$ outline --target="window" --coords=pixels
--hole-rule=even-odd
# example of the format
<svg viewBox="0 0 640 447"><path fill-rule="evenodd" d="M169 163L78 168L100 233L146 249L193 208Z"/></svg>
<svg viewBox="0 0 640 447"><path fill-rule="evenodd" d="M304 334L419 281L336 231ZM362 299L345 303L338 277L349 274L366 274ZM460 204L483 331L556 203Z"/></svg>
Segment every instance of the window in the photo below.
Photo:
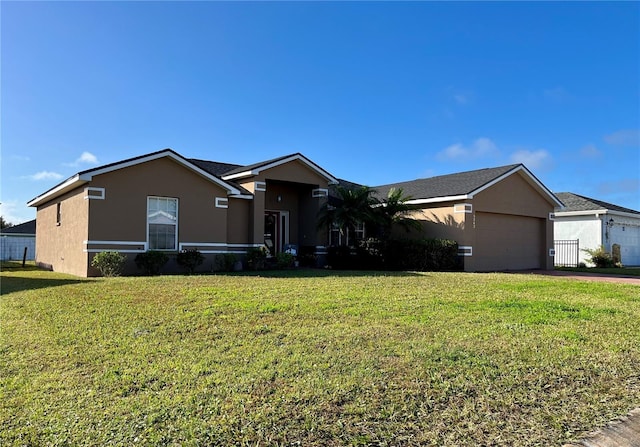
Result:
<svg viewBox="0 0 640 447"><path fill-rule="evenodd" d="M178 207L178 199L158 197L148 197L147 211L148 233L148 248L151 250L177 250L177 229Z"/></svg>
<svg viewBox="0 0 640 447"><path fill-rule="evenodd" d="M355 235L356 241L364 240L365 236L365 226L364 222L361 222L356 225L355 230Z"/></svg>
<svg viewBox="0 0 640 447"><path fill-rule="evenodd" d="M62 203L58 202L56 208L56 225L58 225L58 227L61 223L61 204Z"/></svg>

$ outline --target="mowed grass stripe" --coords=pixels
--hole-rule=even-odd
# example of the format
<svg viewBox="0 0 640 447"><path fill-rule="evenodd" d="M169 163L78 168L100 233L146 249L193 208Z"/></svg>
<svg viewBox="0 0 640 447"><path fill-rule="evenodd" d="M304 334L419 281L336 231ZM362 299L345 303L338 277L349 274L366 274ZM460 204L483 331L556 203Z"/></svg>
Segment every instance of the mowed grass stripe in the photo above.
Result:
<svg viewBox="0 0 640 447"><path fill-rule="evenodd" d="M81 280L48 271L2 271L0 354L0 445L316 445L556 445L636 407L640 401L640 292L638 287L524 275L444 273L393 273L298 271L257 275L175 276Z"/></svg>

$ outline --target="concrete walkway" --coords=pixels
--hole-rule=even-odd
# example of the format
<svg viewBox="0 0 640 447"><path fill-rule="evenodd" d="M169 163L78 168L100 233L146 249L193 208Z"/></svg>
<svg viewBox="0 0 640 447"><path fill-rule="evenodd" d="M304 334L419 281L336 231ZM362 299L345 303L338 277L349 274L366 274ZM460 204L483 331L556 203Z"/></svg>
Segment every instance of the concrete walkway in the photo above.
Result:
<svg viewBox="0 0 640 447"><path fill-rule="evenodd" d="M615 421L611 422L608 426L590 434L586 437L578 441L566 444L562 447L640 447L640 408L636 408L627 415Z"/></svg>
<svg viewBox="0 0 640 447"><path fill-rule="evenodd" d="M528 273L532 274L552 276L583 280L587 281L606 282L625 284L640 285L640 277L636 276L614 275L610 275L584 272L575 272L556 270L532 270L520 273Z"/></svg>

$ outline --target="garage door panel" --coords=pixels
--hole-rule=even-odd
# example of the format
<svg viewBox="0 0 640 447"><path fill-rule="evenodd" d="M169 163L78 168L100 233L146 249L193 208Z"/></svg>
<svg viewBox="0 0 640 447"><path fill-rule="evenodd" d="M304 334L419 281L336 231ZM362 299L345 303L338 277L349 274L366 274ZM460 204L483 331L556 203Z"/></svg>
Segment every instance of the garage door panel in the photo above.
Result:
<svg viewBox="0 0 640 447"><path fill-rule="evenodd" d="M541 218L477 212L475 217L476 239L473 256L479 258L475 260L479 270L514 270L543 268L544 242L544 222Z"/></svg>

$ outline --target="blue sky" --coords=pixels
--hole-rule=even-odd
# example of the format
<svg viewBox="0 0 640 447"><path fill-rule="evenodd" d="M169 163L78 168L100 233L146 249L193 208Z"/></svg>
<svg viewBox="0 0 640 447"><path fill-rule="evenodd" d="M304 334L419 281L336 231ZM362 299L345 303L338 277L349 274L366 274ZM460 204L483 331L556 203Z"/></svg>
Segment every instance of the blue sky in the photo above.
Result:
<svg viewBox="0 0 640 447"><path fill-rule="evenodd" d="M640 4L636 2L13 2L1 1L1 214L13 224L36 217L26 202L78 171L170 147L186 157L247 164L299 151L337 177L372 186L473 169L523 162L553 192L569 191L640 210Z"/></svg>

